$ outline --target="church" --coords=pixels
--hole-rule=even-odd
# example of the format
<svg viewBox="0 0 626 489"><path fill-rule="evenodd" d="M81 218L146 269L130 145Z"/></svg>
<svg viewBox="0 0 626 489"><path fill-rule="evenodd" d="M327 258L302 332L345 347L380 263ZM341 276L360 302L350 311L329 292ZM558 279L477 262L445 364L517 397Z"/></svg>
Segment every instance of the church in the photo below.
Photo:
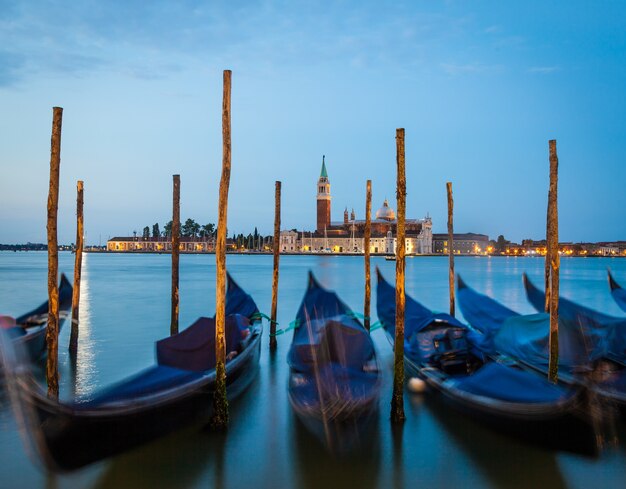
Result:
<svg viewBox="0 0 626 489"><path fill-rule="evenodd" d="M360 254L364 252L364 241L365 219L357 219L353 208L349 214L347 207L344 211L342 221L331 221L331 187L325 163L325 156L323 158L320 176L317 182L317 219L315 231L281 231L280 250L284 253L294 252L333 253L356 253ZM387 199L376 212L371 224L370 253L394 254L396 246L396 231L397 223L395 211L390 207ZM405 245L407 254L432 254L432 219L428 216L423 219L405 219Z"/></svg>

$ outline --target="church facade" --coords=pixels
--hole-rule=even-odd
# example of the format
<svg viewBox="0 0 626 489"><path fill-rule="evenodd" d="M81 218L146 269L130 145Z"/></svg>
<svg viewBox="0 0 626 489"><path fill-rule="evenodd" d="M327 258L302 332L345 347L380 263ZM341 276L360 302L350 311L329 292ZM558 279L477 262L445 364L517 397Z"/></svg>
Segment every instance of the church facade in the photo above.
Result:
<svg viewBox="0 0 626 489"><path fill-rule="evenodd" d="M281 231L280 252L345 253L364 253L364 241L365 219L357 219L353 208L349 214L347 207L344 211L342 221L331 221L331 200L330 183L325 163L325 157L323 157L322 167L317 184L317 218L315 231ZM395 254L397 221L395 212L386 199L383 204L376 212L371 224L370 253ZM407 254L432 254L432 220L428 216L422 219L405 219L405 248Z"/></svg>

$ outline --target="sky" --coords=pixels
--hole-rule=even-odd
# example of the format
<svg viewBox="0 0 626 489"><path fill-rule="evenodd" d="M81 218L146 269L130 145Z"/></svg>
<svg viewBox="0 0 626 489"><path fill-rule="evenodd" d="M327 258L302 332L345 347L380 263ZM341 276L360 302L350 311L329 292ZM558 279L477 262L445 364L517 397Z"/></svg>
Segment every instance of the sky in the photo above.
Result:
<svg viewBox="0 0 626 489"><path fill-rule="evenodd" d="M275 180L282 180L282 229L314 229L316 220L316 183L325 154L332 195L332 220L341 220L345 206L364 218L366 179L372 179L374 211L387 198L395 209L396 127L406 130L407 218L432 217L434 232L447 232L446 181L453 182L455 231L481 233L516 241L544 238L548 187L548 141L556 138L559 158L559 241L605 241L626 239L626 89L626 2L548 1L260 1L100 1L0 1L0 243L45 242L52 106L63 107L59 220L59 243L75 242L76 180L85 181L85 243L96 244L172 219L172 174L181 174L181 218L216 223L222 154L221 125L222 72L232 69L232 169L228 209L228 233L273 232Z"/></svg>

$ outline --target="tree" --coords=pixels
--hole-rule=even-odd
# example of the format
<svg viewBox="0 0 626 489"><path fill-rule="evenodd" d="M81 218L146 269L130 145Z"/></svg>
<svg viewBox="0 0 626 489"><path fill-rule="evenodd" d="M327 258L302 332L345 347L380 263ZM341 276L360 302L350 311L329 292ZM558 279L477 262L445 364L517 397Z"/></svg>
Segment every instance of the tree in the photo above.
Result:
<svg viewBox="0 0 626 489"><path fill-rule="evenodd" d="M193 224L191 226L191 236L194 237L199 236L200 231L201 227L199 224L194 221L193 220Z"/></svg>
<svg viewBox="0 0 626 489"><path fill-rule="evenodd" d="M194 236L194 232L196 224L194 220L190 218L189 217L181 227L181 230L182 236L187 236L191 237Z"/></svg>
<svg viewBox="0 0 626 489"><path fill-rule="evenodd" d="M200 234L202 237L209 238L213 236L215 231L215 224L211 223L207 223L209 224L206 224L201 227Z"/></svg>
<svg viewBox="0 0 626 489"><path fill-rule="evenodd" d="M150 236L150 230L149 226L147 226L143 228L143 232L142 237L145 238L149 238Z"/></svg>
<svg viewBox="0 0 626 489"><path fill-rule="evenodd" d="M159 224L157 223L155 223L152 228L152 237L157 238L161 235L160 233Z"/></svg>
<svg viewBox="0 0 626 489"><path fill-rule="evenodd" d="M172 229L173 221L171 220L165 224L164 227L163 236L166 237L171 237L172 235Z"/></svg>
<svg viewBox="0 0 626 489"><path fill-rule="evenodd" d="M503 235L499 235L496 242L496 250L499 252L504 252L506 249L506 245L510 243L510 242L505 239Z"/></svg>

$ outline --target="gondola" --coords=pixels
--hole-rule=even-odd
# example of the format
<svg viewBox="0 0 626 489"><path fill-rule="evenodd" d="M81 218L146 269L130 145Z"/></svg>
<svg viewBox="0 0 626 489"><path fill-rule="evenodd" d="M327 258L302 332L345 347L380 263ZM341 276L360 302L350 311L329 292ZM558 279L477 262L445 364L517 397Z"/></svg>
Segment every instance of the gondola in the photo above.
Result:
<svg viewBox="0 0 626 489"><path fill-rule="evenodd" d="M585 390L579 386L555 385L533 372L523 369L512 361L486 355L482 350L484 336L448 314L433 312L406 294L404 358L408 374L422 378L451 407L501 432L545 446L587 454L595 454L597 450L595 432L591 421L580 412L585 400ZM395 337L395 288L383 279L381 272L377 270L378 279L377 294L377 314L391 343Z"/></svg>
<svg viewBox="0 0 626 489"><path fill-rule="evenodd" d="M46 335L48 316L48 301L46 301L38 307L20 316L15 319L15 326L4 329L8 336L12 338L15 343L17 348L26 352L32 361L36 361L43 357L47 352L46 343ZM72 298L72 286L64 274L61 274L59 289L59 331L65 320L71 314Z"/></svg>
<svg viewBox="0 0 626 489"><path fill-rule="evenodd" d="M547 370L548 356L549 315L544 313L522 315L510 309L491 298L472 289L458 275L458 304L465 318L473 328L484 334L485 340L484 349L504 353L540 370ZM586 331L579 325L564 317L559 317L559 378L573 377L578 373L582 374L591 370L591 364L604 356L605 352L604 335L590 328Z"/></svg>
<svg viewBox="0 0 626 489"><path fill-rule="evenodd" d="M560 296L559 301L559 316L579 326L585 334L592 334L594 338L601 337L605 343L606 355L612 361L622 365L626 365L626 317L616 317L591 309ZM525 273L523 280L528 300L536 310L543 311L545 299L545 294L532 283Z"/></svg>
<svg viewBox="0 0 626 489"><path fill-rule="evenodd" d="M577 329L582 336L581 341L585 340L585 345L593 351L593 356L590 360L591 376L595 384L595 388L598 393L614 402L626 420L626 318L614 317L581 305L560 296L559 301L559 320ZM528 300L538 311L543 309L546 295L534 285L524 273L523 280Z"/></svg>
<svg viewBox="0 0 626 489"><path fill-rule="evenodd" d="M611 294L613 298L617 304L622 310L626 312L626 289L623 289L615 280L610 271L608 273L608 277Z"/></svg>
<svg viewBox="0 0 626 489"><path fill-rule="evenodd" d="M205 424L212 414L215 383L215 318L201 318L180 333L156 342L156 364L139 373L97 393L87 400L79 399L72 402L55 402L49 399L33 379L8 342L2 341L2 356L5 366L10 372L8 385L17 419L21 422L27 444L40 461L50 470L71 470L120 453L185 427ZM262 328L258 316L258 310L253 300L228 276L227 309L231 314L226 317L226 345L227 355L226 372L227 396L230 401L243 392L253 379L258 369ZM234 303L242 314L237 314L232 310Z"/></svg>
<svg viewBox="0 0 626 489"><path fill-rule="evenodd" d="M288 387L288 397L293 409L305 426L324 441L333 444L332 432L340 432L353 423L363 421L363 425L377 411L381 381L374 345L368 332L348 307L338 297L335 293L324 289L309 271L308 287L296 316L296 326L287 359L290 369Z"/></svg>

